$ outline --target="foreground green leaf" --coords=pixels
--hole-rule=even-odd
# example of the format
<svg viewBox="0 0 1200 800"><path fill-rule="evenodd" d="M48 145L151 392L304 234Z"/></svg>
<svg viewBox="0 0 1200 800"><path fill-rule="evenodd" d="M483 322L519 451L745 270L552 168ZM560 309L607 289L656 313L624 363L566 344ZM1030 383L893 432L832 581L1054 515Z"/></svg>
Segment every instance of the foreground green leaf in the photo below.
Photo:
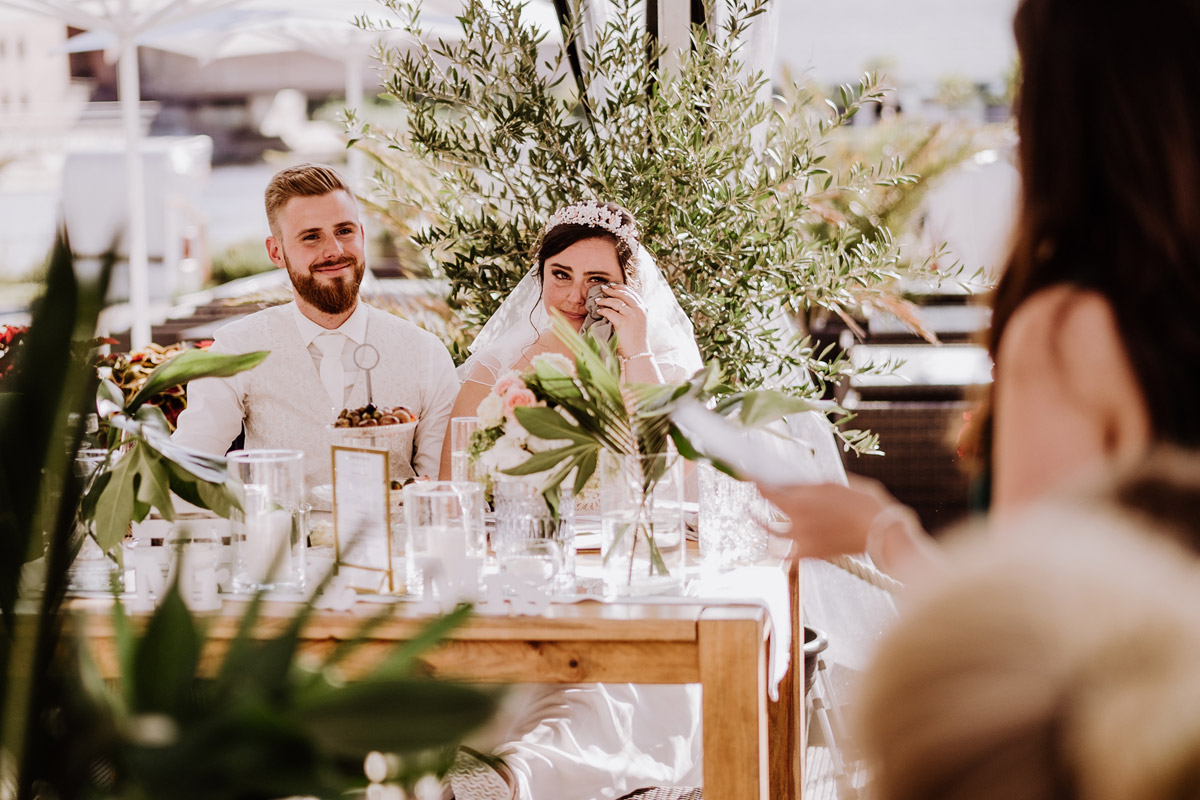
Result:
<svg viewBox="0 0 1200 800"><path fill-rule="evenodd" d="M198 349L185 352L163 363L150 374L142 388L127 404L125 413L134 414L144 402L167 389L199 378L210 377L229 377L257 365L269 355L269 351L259 351L243 354L220 354Z"/></svg>

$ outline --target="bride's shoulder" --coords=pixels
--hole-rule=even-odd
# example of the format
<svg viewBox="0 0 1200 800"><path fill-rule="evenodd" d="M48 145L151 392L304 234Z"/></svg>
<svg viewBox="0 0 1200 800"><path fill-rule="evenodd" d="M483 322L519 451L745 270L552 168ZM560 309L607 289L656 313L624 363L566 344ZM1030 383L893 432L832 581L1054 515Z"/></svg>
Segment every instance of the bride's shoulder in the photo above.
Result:
<svg viewBox="0 0 1200 800"><path fill-rule="evenodd" d="M460 382L481 384L489 387L493 385L506 367L500 354L496 348L483 348L473 353L459 369Z"/></svg>

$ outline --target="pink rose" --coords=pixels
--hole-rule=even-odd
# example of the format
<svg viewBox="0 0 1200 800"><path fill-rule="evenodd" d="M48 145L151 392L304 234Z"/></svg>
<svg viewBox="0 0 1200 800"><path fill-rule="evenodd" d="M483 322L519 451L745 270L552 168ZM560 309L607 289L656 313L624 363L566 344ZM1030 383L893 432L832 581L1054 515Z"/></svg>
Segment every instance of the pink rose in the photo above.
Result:
<svg viewBox="0 0 1200 800"><path fill-rule="evenodd" d="M536 405L536 398L532 391L527 388L521 388L510 391L503 397L503 406L506 417L511 420L515 418L514 410L518 407L526 407Z"/></svg>
<svg viewBox="0 0 1200 800"><path fill-rule="evenodd" d="M515 389L526 389L525 384L519 373L512 371L508 371L501 375L494 386L492 390L495 394L502 397L506 396Z"/></svg>

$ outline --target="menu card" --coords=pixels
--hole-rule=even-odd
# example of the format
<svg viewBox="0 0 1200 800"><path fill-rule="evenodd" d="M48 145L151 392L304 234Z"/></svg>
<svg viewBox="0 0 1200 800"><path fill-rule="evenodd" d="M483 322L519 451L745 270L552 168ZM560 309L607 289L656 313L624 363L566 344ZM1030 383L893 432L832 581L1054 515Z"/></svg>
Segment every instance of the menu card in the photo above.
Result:
<svg viewBox="0 0 1200 800"><path fill-rule="evenodd" d="M335 541L339 567L360 572L352 577L352 584L370 586L376 590L395 592L397 587L390 556L392 549L390 522L388 451L332 445L333 475L333 510Z"/></svg>

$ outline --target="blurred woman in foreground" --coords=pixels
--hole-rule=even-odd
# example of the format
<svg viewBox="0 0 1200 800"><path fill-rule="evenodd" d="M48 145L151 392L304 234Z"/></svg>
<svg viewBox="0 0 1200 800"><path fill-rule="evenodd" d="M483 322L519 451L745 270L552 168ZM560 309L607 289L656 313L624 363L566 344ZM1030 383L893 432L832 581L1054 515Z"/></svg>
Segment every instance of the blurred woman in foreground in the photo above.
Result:
<svg viewBox="0 0 1200 800"><path fill-rule="evenodd" d="M1008 514L1038 497L1086 481L1139 458L1156 441L1196 447L1200 439L1200 328L1193 320L1200 303L1200 107L1194 92L1200 81L1200 60L1179 57L1200 41L1200 3L1177 0L1149 0L1132 12L1128 4L1106 0L1082 6L1068 0L1021 0L1013 24L1024 76L1015 107L1023 188L1011 256L994 294L989 349L996 367L989 412L982 415L979 433L994 513ZM763 487L765 493L793 519L792 534L806 556L868 551L881 567L903 579L911 566L936 559L936 551L912 514L874 484L862 481L849 486Z"/></svg>
<svg viewBox="0 0 1200 800"><path fill-rule="evenodd" d="M1125 800L1177 800L1200 797L1200 567L1195 557L1200 503L1200 462L1194 453L1158 456L1118 483L1115 491L1043 504L1019 520L1000 521L996 534L950 543L945 554L952 567L912 588L901 619L883 640L857 694L857 742L873 771L872 800Z"/></svg>

